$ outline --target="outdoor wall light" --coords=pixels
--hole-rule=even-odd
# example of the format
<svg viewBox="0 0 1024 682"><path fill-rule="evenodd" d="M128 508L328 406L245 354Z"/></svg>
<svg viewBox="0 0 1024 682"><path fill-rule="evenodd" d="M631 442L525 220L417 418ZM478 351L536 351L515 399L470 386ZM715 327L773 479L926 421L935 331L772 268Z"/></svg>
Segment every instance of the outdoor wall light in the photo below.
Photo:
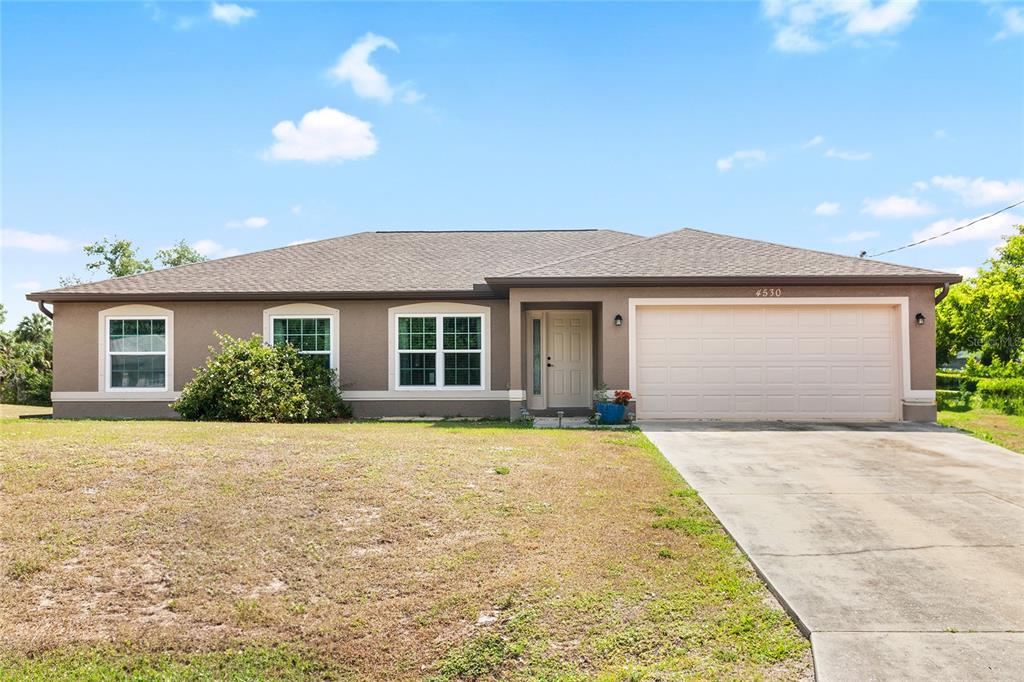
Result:
<svg viewBox="0 0 1024 682"><path fill-rule="evenodd" d="M920 312L916 314L915 319L918 325L924 325L925 321L925 317L924 314Z"/></svg>
<svg viewBox="0 0 1024 682"><path fill-rule="evenodd" d="M614 325L617 327L621 327L623 323L623 318L621 314L616 314L614 318Z"/></svg>

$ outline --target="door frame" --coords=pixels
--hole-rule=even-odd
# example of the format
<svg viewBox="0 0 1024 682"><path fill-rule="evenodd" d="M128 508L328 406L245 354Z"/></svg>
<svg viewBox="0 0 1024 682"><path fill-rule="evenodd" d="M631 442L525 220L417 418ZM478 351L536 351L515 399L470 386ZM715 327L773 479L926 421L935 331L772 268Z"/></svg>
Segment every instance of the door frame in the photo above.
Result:
<svg viewBox="0 0 1024 682"><path fill-rule="evenodd" d="M590 405L593 388L593 357L594 349L593 312L588 309L541 309L526 311L526 341L525 346L526 390L527 410L548 410L548 370L546 361L548 348L548 317L552 314L586 314L587 343L585 381L587 401L583 408ZM534 345L533 332L534 320L540 320L541 362L546 363L540 374L540 393L534 393Z"/></svg>
<svg viewBox="0 0 1024 682"><path fill-rule="evenodd" d="M629 379L630 389L636 396L637 372L637 307L643 307L752 306L780 305L785 306L874 306L895 308L896 315L897 397L904 404L934 404L935 390L911 389L910 354L909 332L910 328L909 296L822 297L762 298L758 297L742 298L727 297L719 298L628 298L629 368ZM902 420L902 407L897 405L897 419Z"/></svg>

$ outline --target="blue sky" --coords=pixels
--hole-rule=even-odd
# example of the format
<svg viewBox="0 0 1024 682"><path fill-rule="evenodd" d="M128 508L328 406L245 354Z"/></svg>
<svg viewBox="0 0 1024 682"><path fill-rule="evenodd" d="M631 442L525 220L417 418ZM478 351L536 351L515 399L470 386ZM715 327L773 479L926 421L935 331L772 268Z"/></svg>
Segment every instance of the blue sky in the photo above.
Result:
<svg viewBox="0 0 1024 682"><path fill-rule="evenodd" d="M215 257L371 229L482 229L604 227L648 235L687 226L843 253L883 250L949 228L1024 198L1024 5L1008 3L835 3L779 0L765 3L570 4L6 3L2 6L2 293L12 318L33 311L24 291L55 286L60 275L87 275L80 245L111 235L132 238L148 254L183 238ZM1024 221L1021 209L937 242L892 254L891 261L944 269L978 267L1013 221Z"/></svg>

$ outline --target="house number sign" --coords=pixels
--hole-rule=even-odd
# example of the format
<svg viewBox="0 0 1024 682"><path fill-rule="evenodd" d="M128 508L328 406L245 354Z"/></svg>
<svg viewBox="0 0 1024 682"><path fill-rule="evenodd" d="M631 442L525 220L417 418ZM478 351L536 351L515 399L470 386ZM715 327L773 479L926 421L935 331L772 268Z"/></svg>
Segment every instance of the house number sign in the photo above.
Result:
<svg viewBox="0 0 1024 682"><path fill-rule="evenodd" d="M783 293L781 288L757 288L754 293L755 297L764 297L775 298L782 297Z"/></svg>

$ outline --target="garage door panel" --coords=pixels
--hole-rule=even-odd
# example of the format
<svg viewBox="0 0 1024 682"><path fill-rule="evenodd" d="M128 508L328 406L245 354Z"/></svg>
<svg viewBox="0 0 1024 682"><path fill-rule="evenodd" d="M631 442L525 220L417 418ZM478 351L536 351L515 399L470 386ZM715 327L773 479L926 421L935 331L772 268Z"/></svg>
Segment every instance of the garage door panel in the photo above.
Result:
<svg viewBox="0 0 1024 682"><path fill-rule="evenodd" d="M801 337L798 341L798 350L800 354L805 355L813 355L811 354L823 355L829 352L828 339L824 337Z"/></svg>
<svg viewBox="0 0 1024 682"><path fill-rule="evenodd" d="M884 356L891 355L892 351L893 342L891 338L881 337L866 337L863 339L862 350L865 355L877 355Z"/></svg>
<svg viewBox="0 0 1024 682"><path fill-rule="evenodd" d="M640 417L652 417L773 419L895 419L899 415L896 316L892 307L832 306L751 306L637 308L637 371L638 411Z"/></svg>
<svg viewBox="0 0 1024 682"><path fill-rule="evenodd" d="M862 382L866 385L888 385L893 382L894 366L890 365L874 366L866 365L861 368L862 372L861 375Z"/></svg>
<svg viewBox="0 0 1024 682"><path fill-rule="evenodd" d="M766 349L766 354L771 355L791 355L795 353L797 349L797 342L795 338L791 337L779 338L781 337L770 337L765 339Z"/></svg>
<svg viewBox="0 0 1024 682"><path fill-rule="evenodd" d="M802 366L797 369L797 377L796 381L803 385L818 385L822 386L827 385L830 378L830 374L831 368L827 366Z"/></svg>
<svg viewBox="0 0 1024 682"><path fill-rule="evenodd" d="M762 356L765 352L766 346L765 339L761 337L744 337L736 338L733 345L734 353L738 356L750 355L757 356Z"/></svg>
<svg viewBox="0 0 1024 682"><path fill-rule="evenodd" d="M754 384L759 386L764 383L764 368L758 367L738 366L734 368L734 378L737 385Z"/></svg>

